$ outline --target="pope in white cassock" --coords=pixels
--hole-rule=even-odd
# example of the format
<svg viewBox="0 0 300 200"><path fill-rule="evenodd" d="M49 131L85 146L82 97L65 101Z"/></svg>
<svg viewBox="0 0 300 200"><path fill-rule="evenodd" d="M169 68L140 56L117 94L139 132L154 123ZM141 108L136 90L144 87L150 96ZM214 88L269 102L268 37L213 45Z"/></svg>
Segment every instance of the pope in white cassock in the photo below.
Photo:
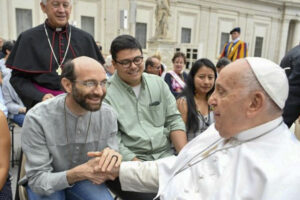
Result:
<svg viewBox="0 0 300 200"><path fill-rule="evenodd" d="M284 72L277 64L262 58L252 58L248 57L234 62L223 69L216 82L216 89L208 101L214 110L215 124L211 125L207 131L197 137L185 146L178 156L170 157L155 161L141 162L122 162L121 167L108 174L115 176L119 176L121 184L123 190L143 192L157 192L161 200L198 200L202 199L227 200L241 199L254 200L260 199L277 200L289 200L300 199L300 143L284 124L281 116L288 94L288 81Z"/></svg>

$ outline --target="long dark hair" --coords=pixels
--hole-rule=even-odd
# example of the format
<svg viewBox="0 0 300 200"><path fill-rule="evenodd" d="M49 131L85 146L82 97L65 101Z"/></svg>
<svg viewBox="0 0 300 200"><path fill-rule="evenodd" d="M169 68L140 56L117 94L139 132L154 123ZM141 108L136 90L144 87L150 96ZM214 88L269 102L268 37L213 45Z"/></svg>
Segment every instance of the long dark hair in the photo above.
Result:
<svg viewBox="0 0 300 200"><path fill-rule="evenodd" d="M199 125L198 114L194 98L195 94L195 91L194 78L199 69L203 67L207 67L213 70L216 79L217 75L216 68L214 64L208 59L204 58L197 60L193 65L189 73L186 81L186 85L182 92L179 96L178 98L183 97L185 97L187 104L188 111L187 115L187 119L186 126L187 132L195 132L199 129ZM207 100L214 90L214 85L213 87L206 95Z"/></svg>

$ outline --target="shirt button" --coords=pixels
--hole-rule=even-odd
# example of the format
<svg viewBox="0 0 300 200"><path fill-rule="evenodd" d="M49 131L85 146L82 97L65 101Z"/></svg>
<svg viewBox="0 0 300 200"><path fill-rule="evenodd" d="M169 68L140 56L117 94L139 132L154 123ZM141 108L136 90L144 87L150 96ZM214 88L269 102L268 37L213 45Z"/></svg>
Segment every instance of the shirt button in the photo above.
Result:
<svg viewBox="0 0 300 200"><path fill-rule="evenodd" d="M75 159L74 161L73 159L73 163L76 163Z"/></svg>
<svg viewBox="0 0 300 200"><path fill-rule="evenodd" d="M79 147L77 145L76 150L79 150Z"/></svg>

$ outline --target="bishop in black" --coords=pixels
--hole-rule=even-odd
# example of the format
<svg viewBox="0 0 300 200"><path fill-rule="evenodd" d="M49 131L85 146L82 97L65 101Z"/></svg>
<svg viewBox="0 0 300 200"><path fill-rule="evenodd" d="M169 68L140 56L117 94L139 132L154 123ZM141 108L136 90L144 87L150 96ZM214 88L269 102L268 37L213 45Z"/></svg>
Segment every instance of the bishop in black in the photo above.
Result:
<svg viewBox="0 0 300 200"><path fill-rule="evenodd" d="M73 26L68 23L69 16L72 8L70 0L41 0L40 4L43 11L48 17L44 23L26 31L20 34L14 47L6 63L7 67L13 69L10 82L24 103L27 108L31 108L37 103L57 95L63 92L60 85L60 73L64 63L69 60L81 56L87 56L96 59L102 64L104 64L104 60L92 36L88 33Z"/></svg>

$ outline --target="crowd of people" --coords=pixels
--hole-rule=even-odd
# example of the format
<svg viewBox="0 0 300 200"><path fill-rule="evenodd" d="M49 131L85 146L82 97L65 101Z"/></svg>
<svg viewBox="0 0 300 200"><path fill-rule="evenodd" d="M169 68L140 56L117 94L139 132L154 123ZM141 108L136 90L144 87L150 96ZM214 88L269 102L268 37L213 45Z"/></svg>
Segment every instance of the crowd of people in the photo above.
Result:
<svg viewBox="0 0 300 200"><path fill-rule="evenodd" d="M292 66L291 57L296 60L299 51L292 50L282 62L282 67L289 67L291 71L287 74L280 66L269 60L262 58L248 57L247 44L240 39L240 27L231 30L232 41L225 44L217 64L206 58L196 60L189 71L185 70L187 62L184 52L175 52L171 60L174 66L166 66L160 54L151 55L145 58L140 44L135 37L128 35L117 36L111 43L110 54L104 58L100 48L91 35L67 23L73 9L70 0L41 0L40 8L48 16L44 23L22 33L16 41L0 41L1 54L0 67L0 200L12 199L12 194L9 170L10 142L7 118L21 127L21 140L22 150L26 159L25 168L26 174L18 183L26 188L28 199L37 200L63 199L108 200L113 199L112 193L123 200L182 199L297 199L300 195L298 187L300 183L300 143L288 128L299 115L300 109L296 91L299 87L298 65ZM288 111L294 109L291 117Z"/></svg>

